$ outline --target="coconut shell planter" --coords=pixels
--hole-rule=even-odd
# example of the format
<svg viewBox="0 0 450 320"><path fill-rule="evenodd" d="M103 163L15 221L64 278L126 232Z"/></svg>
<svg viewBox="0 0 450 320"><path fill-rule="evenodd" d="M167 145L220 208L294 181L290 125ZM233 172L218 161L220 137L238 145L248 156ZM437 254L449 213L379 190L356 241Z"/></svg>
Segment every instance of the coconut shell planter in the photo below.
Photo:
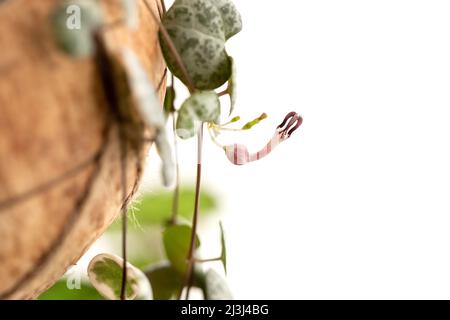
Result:
<svg viewBox="0 0 450 320"><path fill-rule="evenodd" d="M102 83L102 72L94 56L74 58L64 53L57 47L51 24L56 8L62 2L55 0L38 1L16 0L2 0L0 4L0 237L0 299L34 298L60 278L104 231L120 212L123 202L121 175L121 149L119 128L126 126L112 120L107 91ZM139 59L149 79L159 89L158 94L162 101L165 91L165 65L158 42L158 24L151 16L143 2L139 2L137 9L139 24L136 29L115 22L123 19L123 9L119 1L101 1L106 23L115 26L106 31L102 41L113 51L115 47L124 46L131 49ZM134 152L128 152L125 159L126 195L130 200L137 188L148 149L154 132L137 125L145 140L128 146ZM162 10L160 1L147 1L157 15ZM124 122L138 121L131 113Z"/></svg>

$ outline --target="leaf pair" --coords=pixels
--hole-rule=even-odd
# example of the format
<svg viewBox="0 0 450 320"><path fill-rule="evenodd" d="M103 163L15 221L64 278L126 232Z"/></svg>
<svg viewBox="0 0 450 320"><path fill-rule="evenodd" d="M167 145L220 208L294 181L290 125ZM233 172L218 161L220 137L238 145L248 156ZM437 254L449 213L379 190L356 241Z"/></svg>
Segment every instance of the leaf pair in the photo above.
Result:
<svg viewBox="0 0 450 320"><path fill-rule="evenodd" d="M191 238L192 228L187 225L171 225L163 232L163 240L164 246L168 260L152 266L144 272L150 281L153 291L154 298L158 300L163 299L170 299L176 296L179 292L184 283L188 264L187 260ZM206 299L228 299L231 295L224 279L212 270L205 271L199 264L196 264L193 275L193 285L202 289ZM220 224L221 232L221 244L222 248L221 255L221 260L226 272L226 251L224 234L222 226ZM197 237L196 242L197 249L200 245L200 241Z"/></svg>
<svg viewBox="0 0 450 320"><path fill-rule="evenodd" d="M164 16L162 22L170 37L187 70L187 76L183 71L179 62L174 55L164 37L160 34L161 47L170 71L183 82L188 85L190 81L187 77L191 79L196 89L203 90L212 90L218 88L231 77L232 65L225 48L226 41L242 29L242 23L240 15L231 0L176 0L173 5Z"/></svg>
<svg viewBox="0 0 450 320"><path fill-rule="evenodd" d="M178 115L176 126L176 132L179 137L183 139L187 139L193 137L198 131L201 126L204 122L212 122L217 123L219 120L221 109L219 98L217 94L213 91L199 91L192 94L181 106ZM233 71L226 90L230 97L230 114L233 112L236 100L236 85L234 60L230 57ZM166 110L173 110L173 105L174 95L172 87L170 87L165 102Z"/></svg>
<svg viewBox="0 0 450 320"><path fill-rule="evenodd" d="M193 137L198 131L204 122L218 122L220 115L220 103L218 95L213 91L199 91L192 94L181 106L179 110L176 126L176 132L179 137L183 139L187 139Z"/></svg>

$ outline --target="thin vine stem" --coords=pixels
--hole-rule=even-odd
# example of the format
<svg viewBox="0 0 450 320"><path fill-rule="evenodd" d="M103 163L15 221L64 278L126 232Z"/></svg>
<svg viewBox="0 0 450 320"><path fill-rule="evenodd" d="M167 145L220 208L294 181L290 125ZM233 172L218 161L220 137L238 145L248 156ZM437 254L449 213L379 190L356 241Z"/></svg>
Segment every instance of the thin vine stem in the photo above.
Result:
<svg viewBox="0 0 450 320"><path fill-rule="evenodd" d="M127 154L126 143L124 139L123 133L121 129L119 129L119 136L121 148L121 177L122 199L123 203L122 204L121 212L122 218L122 257L123 261L122 270L122 276L120 298L122 300L126 300L126 293L127 271L127 229L128 225L127 212L127 177L126 173L127 167Z"/></svg>
<svg viewBox="0 0 450 320"><path fill-rule="evenodd" d="M216 257L216 258L200 259L196 259L194 260L198 263L202 263L213 262L219 261L223 258L221 257Z"/></svg>
<svg viewBox="0 0 450 320"><path fill-rule="evenodd" d="M196 178L195 199L194 210L192 224L192 230L189 249L187 260L188 264L186 273L185 282L181 290L185 287L187 288L185 298L187 300L189 299L189 295L193 280L193 272L195 265L196 238L198 225L199 208L200 194L201 184L202 162L203 136L203 124L199 130L197 137L198 137L197 156L197 169Z"/></svg>
<svg viewBox="0 0 450 320"><path fill-rule="evenodd" d="M222 91L217 93L217 94L219 97L227 95L229 93L229 89L228 88Z"/></svg>
<svg viewBox="0 0 450 320"><path fill-rule="evenodd" d="M177 218L179 210L180 183L180 170L179 165L178 144L176 132L176 121L177 113L174 109L172 113L173 137L175 165L175 175L176 173L175 182L175 188L173 193L172 208L172 216L170 220L170 224L174 224L177 222ZM173 74L171 74L171 84L174 91L174 85L175 83Z"/></svg>

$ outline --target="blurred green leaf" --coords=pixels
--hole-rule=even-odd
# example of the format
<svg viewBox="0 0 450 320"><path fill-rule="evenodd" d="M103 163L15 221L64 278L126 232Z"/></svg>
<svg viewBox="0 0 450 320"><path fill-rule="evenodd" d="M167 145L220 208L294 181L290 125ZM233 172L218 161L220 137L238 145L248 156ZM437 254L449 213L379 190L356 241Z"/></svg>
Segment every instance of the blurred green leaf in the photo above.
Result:
<svg viewBox="0 0 450 320"><path fill-rule="evenodd" d="M174 269L178 271L181 275L185 274L187 266L187 259L190 245L192 229L189 225L174 225L167 227L163 234L163 242L167 257L171 263ZM197 236L196 241L196 247L200 247L200 242Z"/></svg>
<svg viewBox="0 0 450 320"><path fill-rule="evenodd" d="M164 102L164 111L167 113L165 114L169 114L175 111L174 102L176 97L176 93L173 86L168 86L166 90L166 92Z"/></svg>
<svg viewBox="0 0 450 320"><path fill-rule="evenodd" d="M37 300L103 300L103 298L91 284L85 281L81 282L80 289L68 289L65 277L55 283L53 286L39 296Z"/></svg>
<svg viewBox="0 0 450 320"><path fill-rule="evenodd" d="M220 222L221 241L221 261L223 265L225 272L226 274L227 272L227 253L226 248L225 235L222 223Z"/></svg>
<svg viewBox="0 0 450 320"><path fill-rule="evenodd" d="M94 47L93 34L104 22L103 13L98 1L86 0L67 0L60 3L51 17L52 29L57 45L68 54L74 57L83 57L94 53Z"/></svg>
<svg viewBox="0 0 450 320"><path fill-rule="evenodd" d="M176 270L172 266L169 261L162 261L145 269L144 273L148 278L152 286L153 296L155 300L167 300L176 298L183 284L184 279L184 275L182 275ZM206 275L201 265L197 264L196 265L194 270L192 286L200 288L204 293L205 289L205 285Z"/></svg>
<svg viewBox="0 0 450 320"><path fill-rule="evenodd" d="M133 215L137 221L137 225L143 226L158 225L164 225L171 217L173 195L171 191L162 190L152 193L148 193L141 196L140 199L133 204ZM181 188L179 197L179 217L183 218L189 221L192 220L192 216L194 208L195 188ZM200 202L200 214L207 214L217 208L217 201L214 195L206 190L202 190ZM110 230L120 230L120 219L117 219L115 223L111 226ZM131 230L136 229L136 224L130 224Z"/></svg>
<svg viewBox="0 0 450 320"><path fill-rule="evenodd" d="M229 300L233 299L231 292L226 282L217 272L210 268L206 273L205 283L205 287L204 292L206 300Z"/></svg>
<svg viewBox="0 0 450 320"><path fill-rule="evenodd" d="M144 271L152 286L153 296L155 300L168 300L175 297L183 284L183 276L178 272L174 269L168 261L164 261L154 265Z"/></svg>

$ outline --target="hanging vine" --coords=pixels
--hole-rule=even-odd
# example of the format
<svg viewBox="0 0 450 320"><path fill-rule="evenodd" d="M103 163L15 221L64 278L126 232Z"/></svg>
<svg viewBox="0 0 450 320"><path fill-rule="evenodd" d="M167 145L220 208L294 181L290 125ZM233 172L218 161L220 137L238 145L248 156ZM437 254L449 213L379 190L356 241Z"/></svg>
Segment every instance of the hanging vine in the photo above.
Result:
<svg viewBox="0 0 450 320"><path fill-rule="evenodd" d="M156 14L147 0L121 0L124 19L106 25L100 2L93 0L67 0L62 2L53 15L52 22L55 38L61 49L73 57L95 56L101 74L104 89L118 132L121 143L121 163L123 196L122 219L122 258L106 254L99 255L92 260L88 269L89 278L94 286L106 299L121 299L150 298L152 293L155 299L181 298L188 299L193 286L200 287L206 299L230 298L231 294L222 277L212 269L205 270L202 266L206 263L220 261L226 273L227 267L225 237L223 227L220 223L221 254L216 257L203 259L198 253L199 243L198 230L202 172L202 151L205 132L221 150L233 165L243 165L263 158L282 142L288 139L302 123L302 118L295 112L288 113L269 141L259 152L250 153L246 146L240 144L224 145L220 142L220 135L230 131L247 131L268 117L265 113L239 127L234 126L241 119L237 115L222 123L221 118L229 117L234 113L236 102L236 68L234 59L227 54L226 42L242 30L242 18L231 0L176 0L166 12L164 1ZM173 201L171 218L163 233L163 242L168 261L154 265L143 272L129 264L127 260L127 208L129 200L126 191L126 153L139 151L142 143L153 140L162 161L161 173L164 185L173 187ZM155 86L148 77L137 55L129 47L111 47L106 39L107 32L124 24L129 28L139 28L139 1L143 1L150 16L159 27L159 43L170 74L170 86L167 87L164 106L160 104L156 92L166 78L166 71L161 82ZM179 155L177 148L177 139L189 139L197 137L197 157L196 180L193 218L191 223L184 223L178 219L179 192L180 184ZM81 28L67 29L67 13L71 8L78 8L83 18ZM175 77L188 89L190 95L181 105L176 105L177 85ZM227 95L230 99L228 112L224 112L219 97ZM169 118L172 122L173 132L166 131L166 123ZM145 136L148 131L154 133L151 138ZM226 90L216 91L226 83Z"/></svg>

